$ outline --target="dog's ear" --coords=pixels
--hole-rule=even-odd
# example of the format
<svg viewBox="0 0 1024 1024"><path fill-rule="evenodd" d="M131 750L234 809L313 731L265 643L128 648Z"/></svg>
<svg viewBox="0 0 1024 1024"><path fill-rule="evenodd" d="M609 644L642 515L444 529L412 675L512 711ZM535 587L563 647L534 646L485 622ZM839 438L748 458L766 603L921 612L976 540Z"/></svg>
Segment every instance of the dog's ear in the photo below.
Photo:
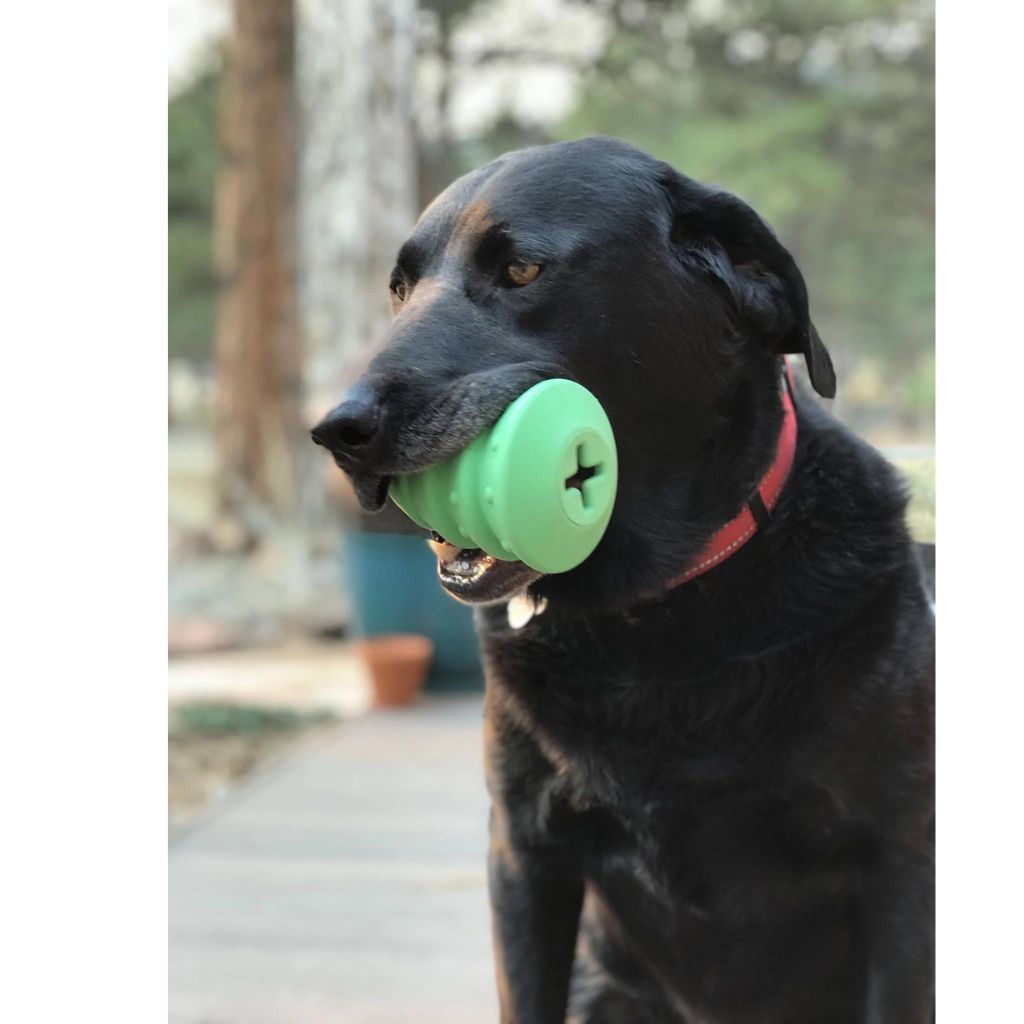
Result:
<svg viewBox="0 0 1024 1024"><path fill-rule="evenodd" d="M798 353L804 356L812 386L825 398L835 397L836 379L831 359L810 318L807 292L804 280L792 257L761 217L749 206L731 194L706 188L664 164L659 182L669 198L671 219L670 239L678 257L700 271L710 275L726 286L739 316L754 327L779 354Z"/></svg>

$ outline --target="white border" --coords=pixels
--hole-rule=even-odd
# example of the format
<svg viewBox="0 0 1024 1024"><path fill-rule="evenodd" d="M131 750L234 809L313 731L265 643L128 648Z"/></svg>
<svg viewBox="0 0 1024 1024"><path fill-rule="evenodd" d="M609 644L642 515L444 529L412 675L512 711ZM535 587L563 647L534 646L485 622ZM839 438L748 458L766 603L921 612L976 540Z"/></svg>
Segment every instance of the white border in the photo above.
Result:
<svg viewBox="0 0 1024 1024"><path fill-rule="evenodd" d="M1019 6L995 2L960 4L947 0L939 8L938 263L938 609L939 667L938 712L939 1021L952 1023L1007 1021L1020 1013L1022 812L1021 763L1024 753L1020 608L1022 487L1020 454L1024 335L1019 316L1021 224L1021 14Z"/></svg>
<svg viewBox="0 0 1024 1024"><path fill-rule="evenodd" d="M157 3L109 2L97 4L22 3L6 5L0 44L0 96L5 154L0 192L3 262L0 430L5 482L0 529L2 614L3 737L0 748L5 829L2 916L8 943L0 995L0 1019L70 1021L86 1017L136 1024L166 1017L166 227L166 12Z"/></svg>

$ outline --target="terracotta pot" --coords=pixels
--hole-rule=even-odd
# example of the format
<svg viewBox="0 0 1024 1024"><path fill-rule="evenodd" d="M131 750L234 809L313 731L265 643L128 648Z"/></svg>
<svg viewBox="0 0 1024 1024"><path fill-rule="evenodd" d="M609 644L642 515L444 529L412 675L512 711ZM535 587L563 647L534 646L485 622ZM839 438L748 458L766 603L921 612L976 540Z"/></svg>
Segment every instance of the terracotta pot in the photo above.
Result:
<svg viewBox="0 0 1024 1024"><path fill-rule="evenodd" d="M412 634L392 634L365 639L359 642L357 648L360 656L368 668L373 686L374 705L380 707L394 707L407 705L413 702L419 694L427 675L433 653L433 643L428 637Z"/></svg>

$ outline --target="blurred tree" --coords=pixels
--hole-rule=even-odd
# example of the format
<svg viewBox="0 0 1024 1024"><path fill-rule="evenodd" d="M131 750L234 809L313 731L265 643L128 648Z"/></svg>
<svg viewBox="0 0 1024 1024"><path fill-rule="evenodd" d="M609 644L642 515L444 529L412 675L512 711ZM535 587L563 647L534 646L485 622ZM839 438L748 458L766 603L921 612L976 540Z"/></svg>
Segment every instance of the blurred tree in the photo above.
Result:
<svg viewBox="0 0 1024 1024"><path fill-rule="evenodd" d="M395 254L415 220L415 134L412 115L412 91L415 66L416 0L298 0L298 81L301 117L299 219L301 310L308 355L306 375L311 413L318 416L335 404L382 337L389 321L388 281Z"/></svg>
<svg viewBox="0 0 1024 1024"><path fill-rule="evenodd" d="M436 80L429 96L424 95L428 90L421 89L417 140L419 152L417 206L421 210L455 178L469 168L462 164L459 142L454 131L451 113L451 96L457 68L453 45L454 32L466 15L474 8L474 0L421 0L417 44L421 65L425 56L432 58Z"/></svg>
<svg viewBox="0 0 1024 1024"><path fill-rule="evenodd" d="M301 419L301 358L296 304L294 223L295 186L294 105L294 41L292 0L234 0L232 32L227 42L221 97L220 137L221 165L216 194L216 256L222 287L216 330L217 398L216 441L221 464L221 505L252 540L295 518L299 491L298 444L308 445Z"/></svg>
<svg viewBox="0 0 1024 1024"><path fill-rule="evenodd" d="M381 345L390 322L388 282L395 255L416 219L416 152L412 105L416 39L416 0L297 0L298 88L301 133L299 175L299 257L300 309L306 348L306 408L313 421L338 402ZM347 481L321 458L318 463L340 503L327 501L323 475L310 477L304 493L306 523L326 528L325 539L336 532L338 510L347 507L355 521L364 521ZM377 528L407 522L396 512L376 519Z"/></svg>

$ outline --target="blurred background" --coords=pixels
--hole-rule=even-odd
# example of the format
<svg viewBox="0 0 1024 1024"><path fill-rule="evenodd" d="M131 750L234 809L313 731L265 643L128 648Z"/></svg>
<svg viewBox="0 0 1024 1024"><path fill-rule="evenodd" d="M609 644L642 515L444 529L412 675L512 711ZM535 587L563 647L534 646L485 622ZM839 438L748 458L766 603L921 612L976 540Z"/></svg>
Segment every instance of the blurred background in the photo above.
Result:
<svg viewBox="0 0 1024 1024"><path fill-rule="evenodd" d="M913 494L912 526L921 539L934 531L934 14L931 2L859 0L169 0L169 430L171 941L171 1017L180 1022L432 1021L493 1020L482 852L485 815L478 746L481 679L468 611L442 596L426 546L393 517L361 518L338 470L308 440L308 427L336 403L387 326L387 279L394 255L422 207L454 178L511 148L603 132L634 142L693 177L737 192L769 220L805 272L815 321L836 362L840 389L832 411L903 467ZM369 710L376 700L401 698L394 666L427 675L424 695L403 710ZM428 645L399 649L371 639L393 634L426 636Z"/></svg>

